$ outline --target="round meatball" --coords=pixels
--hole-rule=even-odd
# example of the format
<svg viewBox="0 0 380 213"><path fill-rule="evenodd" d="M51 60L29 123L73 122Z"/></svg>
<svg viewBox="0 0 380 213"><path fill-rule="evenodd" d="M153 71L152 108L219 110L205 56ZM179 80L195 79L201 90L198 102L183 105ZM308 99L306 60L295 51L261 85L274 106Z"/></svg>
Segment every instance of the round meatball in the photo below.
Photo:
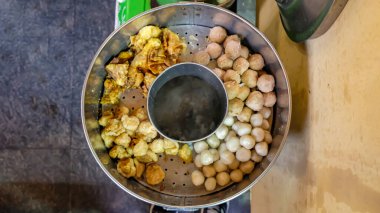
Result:
<svg viewBox="0 0 380 213"><path fill-rule="evenodd" d="M273 91L275 85L275 81L273 76L268 74L264 74L260 76L257 81L257 86L259 90L263 92L268 93L272 91Z"/></svg>
<svg viewBox="0 0 380 213"><path fill-rule="evenodd" d="M213 43L208 44L206 48L206 52L210 55L211 59L215 59L219 57L222 53L223 49L221 45L217 43L213 42Z"/></svg>
<svg viewBox="0 0 380 213"><path fill-rule="evenodd" d="M249 67L254 70L260 70L265 66L263 57L259 54L254 54L248 57L248 61L250 66Z"/></svg>
<svg viewBox="0 0 380 213"><path fill-rule="evenodd" d="M233 64L233 60L229 58L226 54L224 54L220 56L217 60L217 64L219 68L226 70L232 68Z"/></svg>
<svg viewBox="0 0 380 213"><path fill-rule="evenodd" d="M209 65L210 59L210 55L205 51L201 51L197 52L194 56L194 62L197 63L202 64L200 65L205 65L205 67L208 63Z"/></svg>
<svg viewBox="0 0 380 213"><path fill-rule="evenodd" d="M217 27L213 27L210 31L209 36L208 38L210 42L222 43L225 39L227 37L227 33L225 29L219 26L215 26Z"/></svg>

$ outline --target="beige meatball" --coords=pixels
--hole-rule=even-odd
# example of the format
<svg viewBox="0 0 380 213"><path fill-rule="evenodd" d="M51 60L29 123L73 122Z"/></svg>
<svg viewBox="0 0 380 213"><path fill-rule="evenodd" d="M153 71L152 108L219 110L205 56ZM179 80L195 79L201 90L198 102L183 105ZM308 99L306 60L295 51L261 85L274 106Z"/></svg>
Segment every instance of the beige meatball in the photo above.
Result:
<svg viewBox="0 0 380 213"><path fill-rule="evenodd" d="M266 156L268 153L268 144L264 142L259 142L261 143L257 143L255 146L255 150L258 155L262 156Z"/></svg>
<svg viewBox="0 0 380 213"><path fill-rule="evenodd" d="M250 119L250 122L253 127L261 127L261 126L263 122L263 115L260 113L255 113L257 114L253 114Z"/></svg>
<svg viewBox="0 0 380 213"><path fill-rule="evenodd" d="M258 163L262 161L263 157L263 156L258 155L256 151L253 149L251 152L251 160Z"/></svg>
<svg viewBox="0 0 380 213"><path fill-rule="evenodd" d="M273 139L272 140L272 136L270 132L269 131L265 131L264 137L264 141L269 144L271 144Z"/></svg>
<svg viewBox="0 0 380 213"><path fill-rule="evenodd" d="M194 151L197 153L200 153L205 150L208 150L209 147L208 143L207 143L204 141L200 141L193 144Z"/></svg>
<svg viewBox="0 0 380 213"><path fill-rule="evenodd" d="M254 162L250 161L246 161L248 162L244 162L240 163L239 168L244 174L250 174L253 170L255 165Z"/></svg>
<svg viewBox="0 0 380 213"><path fill-rule="evenodd" d="M223 79L224 75L225 75L225 71L219 68L215 68L211 70L221 79Z"/></svg>
<svg viewBox="0 0 380 213"><path fill-rule="evenodd" d="M214 166L216 172L220 172L227 171L227 169L228 169L226 164L224 164L221 160L217 160L219 161L214 162L213 166Z"/></svg>
<svg viewBox="0 0 380 213"><path fill-rule="evenodd" d="M247 135L245 134L250 134L250 133L252 129L252 127L249 123L237 122L232 126L232 129L240 136Z"/></svg>
<svg viewBox="0 0 380 213"><path fill-rule="evenodd" d="M237 151L235 155L236 159L241 162L245 162L249 160L250 160L251 156L251 152L250 150L243 147L240 147Z"/></svg>
<svg viewBox="0 0 380 213"><path fill-rule="evenodd" d="M215 59L219 57L222 53L223 49L221 45L217 43L213 42L213 43L208 44L206 48L206 52L208 53L211 59Z"/></svg>
<svg viewBox="0 0 380 213"><path fill-rule="evenodd" d="M246 59L248 58L249 54L249 50L246 46L242 45L241 46L240 56Z"/></svg>
<svg viewBox="0 0 380 213"><path fill-rule="evenodd" d="M216 179L214 177L211 177L207 178L204 185L205 185L205 189L208 191L213 191L216 187Z"/></svg>
<svg viewBox="0 0 380 213"><path fill-rule="evenodd" d="M225 151L220 154L220 158L221 162L227 165L232 163L235 158L234 154L232 152L228 151Z"/></svg>
<svg viewBox="0 0 380 213"><path fill-rule="evenodd" d="M210 31L208 38L210 42L222 43L225 39L227 37L227 33L225 29L219 26L215 26L217 27L213 27Z"/></svg>
<svg viewBox="0 0 380 213"><path fill-rule="evenodd" d="M241 78L238 72L234 71L236 70L228 69L230 70L227 70L223 78L224 82L232 81L236 81L239 84L241 82Z"/></svg>
<svg viewBox="0 0 380 213"><path fill-rule="evenodd" d="M227 185L230 181L230 177L228 173L226 172L221 172L216 175L216 180L218 185L223 186Z"/></svg>
<svg viewBox="0 0 380 213"><path fill-rule="evenodd" d="M215 132L216 137L221 140L225 139L228 133L228 128L227 126L222 124Z"/></svg>
<svg viewBox="0 0 380 213"><path fill-rule="evenodd" d="M263 129L259 127L255 127L255 129L254 127L251 133L251 135L253 135L256 141L256 142L260 142L264 140L265 133Z"/></svg>
<svg viewBox="0 0 380 213"><path fill-rule="evenodd" d="M243 178L243 172L240 170L238 169L234 169L236 170L233 170L230 174L231 181L236 182L234 183L241 182Z"/></svg>
<svg viewBox="0 0 380 213"><path fill-rule="evenodd" d="M229 43L231 41L235 41L240 42L240 37L239 39L238 35L229 35L231 36L227 36L223 43L223 47L226 48L227 43Z"/></svg>
<svg viewBox="0 0 380 213"><path fill-rule="evenodd" d="M269 130L270 129L270 125L268 120L264 119L262 124L261 127L261 128L265 130Z"/></svg>
<svg viewBox="0 0 380 213"><path fill-rule="evenodd" d="M237 59L240 55L241 48L241 44L240 42L241 41L231 40L226 43L225 52L225 53L230 59L234 60Z"/></svg>
<svg viewBox="0 0 380 213"><path fill-rule="evenodd" d="M275 105L276 101L276 96L274 92L268 92L270 93L265 93L263 94L264 98L264 106L267 107L273 107Z"/></svg>
<svg viewBox="0 0 380 213"><path fill-rule="evenodd" d="M243 101L245 101L249 95L250 93L250 89L249 87L244 85L245 86L240 86L239 89L239 91L236 97Z"/></svg>
<svg viewBox="0 0 380 213"><path fill-rule="evenodd" d="M275 81L273 76L272 75L264 74L260 76L257 81L257 86L260 91L267 93L273 91L275 85Z"/></svg>
<svg viewBox="0 0 380 213"><path fill-rule="evenodd" d="M261 114L262 114L264 119L268 119L271 115L271 109L266 107L264 107L258 112Z"/></svg>
<svg viewBox="0 0 380 213"><path fill-rule="evenodd" d="M229 58L226 54L224 54L220 56L217 60L217 64L219 68L226 70L232 68L233 64L233 60Z"/></svg>
<svg viewBox="0 0 380 213"><path fill-rule="evenodd" d="M249 150L253 148L254 147L256 142L253 136L251 135L242 135L244 136L240 137L240 145L247 149L249 149Z"/></svg>
<svg viewBox="0 0 380 213"><path fill-rule="evenodd" d="M246 105L250 108L255 111L258 111L262 109L264 104L264 98L261 92L257 91L252 91L254 92L251 92L246 101Z"/></svg>
<svg viewBox="0 0 380 213"><path fill-rule="evenodd" d="M232 152L236 152L240 147L240 142L238 137L230 137L232 138L228 138L230 139L226 141L226 147L228 151ZM224 163L228 164L227 162Z"/></svg>
<svg viewBox="0 0 380 213"><path fill-rule="evenodd" d="M242 111L238 116L237 114L237 119L241 122L249 122L253 111L249 108L248 107L244 107Z"/></svg>
<svg viewBox="0 0 380 213"><path fill-rule="evenodd" d="M237 116L242 111L244 106L244 102L241 100L237 98L233 98L235 99L229 100L228 111L232 116Z"/></svg>
<svg viewBox="0 0 380 213"><path fill-rule="evenodd" d="M201 159L200 159L203 166L204 164L204 166L212 164L214 160L214 158L212 154L209 150L203 150L200 155L201 155Z"/></svg>
<svg viewBox="0 0 380 213"><path fill-rule="evenodd" d="M216 171L214 167L215 166L209 165L208 166L204 166L202 169L202 171L204 175L204 176L208 178L208 177L212 177L216 175Z"/></svg>
<svg viewBox="0 0 380 213"><path fill-rule="evenodd" d="M237 82L235 81L227 81L229 82L225 82L224 84L227 94L229 100L231 100L237 97L238 93L239 95L240 88Z"/></svg>
<svg viewBox="0 0 380 213"><path fill-rule="evenodd" d="M245 58L241 57L240 57L236 59L233 64L233 70L237 71L241 76L245 71L247 71L249 67L249 63L248 62Z"/></svg>
<svg viewBox="0 0 380 213"><path fill-rule="evenodd" d="M231 139L232 137L236 137L237 136L235 132L236 131L230 130L227 135L225 139L225 141L227 141Z"/></svg>
<svg viewBox="0 0 380 213"><path fill-rule="evenodd" d="M234 170L238 168L239 168L240 162L240 161L235 158L233 162L232 163L228 165L228 167L230 170Z"/></svg>
<svg viewBox="0 0 380 213"><path fill-rule="evenodd" d="M233 116L229 115L227 115L223 122L224 125L228 126L232 126L233 125L235 121Z"/></svg>
<svg viewBox="0 0 380 213"><path fill-rule="evenodd" d="M198 170L196 170L192 172L191 177L193 185L198 186L202 185L204 183L205 179L204 175Z"/></svg>
<svg viewBox="0 0 380 213"><path fill-rule="evenodd" d="M216 135L214 134L212 135L206 140L208 144L211 148L215 148L214 149L218 147L220 143L220 141Z"/></svg>
<svg viewBox="0 0 380 213"><path fill-rule="evenodd" d="M196 63L200 63L198 64L204 65L206 66L210 61L210 55L205 51L200 51L194 54L194 62Z"/></svg>
<svg viewBox="0 0 380 213"><path fill-rule="evenodd" d="M241 81L247 86L250 88L252 88L256 87L257 84L258 74L257 72L249 69L243 73L241 77Z"/></svg>
<svg viewBox="0 0 380 213"><path fill-rule="evenodd" d="M199 154L197 155L196 155L194 159L194 163L196 167L201 168L203 165L201 161L201 155Z"/></svg>
<svg viewBox="0 0 380 213"><path fill-rule="evenodd" d="M249 67L254 70L259 70L263 69L264 66L264 64L265 66L263 57L259 54L253 54L248 57L248 61L250 66Z"/></svg>

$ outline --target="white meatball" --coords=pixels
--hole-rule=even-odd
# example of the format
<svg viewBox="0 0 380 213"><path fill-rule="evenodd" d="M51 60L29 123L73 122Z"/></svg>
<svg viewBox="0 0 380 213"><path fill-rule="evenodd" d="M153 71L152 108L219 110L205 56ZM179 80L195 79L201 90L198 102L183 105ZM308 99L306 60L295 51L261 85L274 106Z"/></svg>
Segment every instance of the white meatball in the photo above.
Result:
<svg viewBox="0 0 380 213"><path fill-rule="evenodd" d="M258 155L262 156L266 156L268 153L268 144L264 142L259 142L261 143L257 143L255 146L255 150Z"/></svg>
<svg viewBox="0 0 380 213"><path fill-rule="evenodd" d="M237 160L239 160L241 162L245 162L249 160L250 160L251 156L251 152L250 150L243 147L242 147L238 149L235 155Z"/></svg>
<svg viewBox="0 0 380 213"><path fill-rule="evenodd" d="M223 122L224 125L228 126L232 126L233 125L235 121L233 117L234 116L228 115L227 115Z"/></svg>
<svg viewBox="0 0 380 213"><path fill-rule="evenodd" d="M267 93L273 91L275 85L275 81L273 76L272 75L264 74L260 76L257 81L257 86L260 91Z"/></svg>
<svg viewBox="0 0 380 213"><path fill-rule="evenodd" d="M227 185L230 181L230 177L228 173L226 172L221 172L216 175L216 180L218 185L223 186Z"/></svg>
<svg viewBox="0 0 380 213"><path fill-rule="evenodd" d="M257 114L253 114L250 119L250 122L253 127L261 127L261 126L263 122L263 115L259 113L255 113Z"/></svg>
<svg viewBox="0 0 380 213"><path fill-rule="evenodd" d="M227 171L227 169L228 169L226 164L224 164L221 160L217 160L219 161L216 161L213 165L216 171L216 172L220 172Z"/></svg>
<svg viewBox="0 0 380 213"><path fill-rule="evenodd" d="M231 163L232 163L235 158L234 154L232 152L228 151L225 151L220 154L220 158L221 162L227 165Z"/></svg>
<svg viewBox="0 0 380 213"><path fill-rule="evenodd" d="M260 142L263 141L265 134L264 130L261 128L257 127L253 129L251 133L254 137L256 141L256 142Z"/></svg>
<svg viewBox="0 0 380 213"><path fill-rule="evenodd" d="M213 157L213 162L217 161L217 159L218 161L220 157L219 152L219 151L215 149L211 149L209 150Z"/></svg>
<svg viewBox="0 0 380 213"><path fill-rule="evenodd" d="M200 153L204 150L207 150L209 148L208 144L204 141L201 141L194 143L193 148L194 146L194 150L196 153Z"/></svg>
<svg viewBox="0 0 380 213"><path fill-rule="evenodd" d="M264 104L264 98L261 92L257 91L252 91L254 92L251 92L246 101L246 105L250 108L255 111L258 111L262 109Z"/></svg>
<svg viewBox="0 0 380 213"><path fill-rule="evenodd" d="M210 147L213 148L217 148L219 146L220 142L216 135L215 134L211 135L208 139L207 137L207 142Z"/></svg>
<svg viewBox="0 0 380 213"><path fill-rule="evenodd" d="M227 137L228 131L228 127L225 125L221 125L215 132L216 137L221 140L225 139L226 135Z"/></svg>
<svg viewBox="0 0 380 213"><path fill-rule="evenodd" d="M218 148L219 155L224 151L228 150L227 149L225 142L223 142L223 144L222 142Z"/></svg>
<svg viewBox="0 0 380 213"><path fill-rule="evenodd" d="M206 179L205 184L205 189L208 191L213 191L216 187L216 179L214 177L210 177Z"/></svg>
<svg viewBox="0 0 380 213"><path fill-rule="evenodd" d="M214 158L212 154L209 150L203 150L200 155L201 155L201 161L202 165L209 165L213 163L213 160Z"/></svg>
<svg viewBox="0 0 380 213"><path fill-rule="evenodd" d="M232 126L232 129L240 136L248 134L251 132L252 127L249 123L237 122Z"/></svg>
<svg viewBox="0 0 380 213"><path fill-rule="evenodd" d="M193 185L198 186L202 185L204 183L205 179L205 178L201 171L197 170L196 170L192 172L191 176Z"/></svg>
<svg viewBox="0 0 380 213"><path fill-rule="evenodd" d="M240 138L240 145L247 149L249 149L249 150L253 148L254 147L256 142L255 141L254 137L251 135L245 135L241 137Z"/></svg>
<svg viewBox="0 0 380 213"><path fill-rule="evenodd" d="M227 142L226 140L226 145L227 149L231 152L236 152L240 147L240 142L238 137L231 137Z"/></svg>

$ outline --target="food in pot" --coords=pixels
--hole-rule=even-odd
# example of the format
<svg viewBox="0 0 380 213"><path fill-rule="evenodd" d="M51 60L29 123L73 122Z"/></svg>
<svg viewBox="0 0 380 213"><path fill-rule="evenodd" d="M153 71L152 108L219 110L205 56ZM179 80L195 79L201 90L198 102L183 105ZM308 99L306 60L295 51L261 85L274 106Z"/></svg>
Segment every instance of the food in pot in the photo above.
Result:
<svg viewBox="0 0 380 213"><path fill-rule="evenodd" d="M151 185L155 185L159 184L164 180L165 176L165 174L163 170L159 164L153 163L154 164L149 164L146 169L145 175L147 183Z"/></svg>
<svg viewBox="0 0 380 213"><path fill-rule="evenodd" d="M220 186L225 186L231 182L239 182L243 180L244 174L248 174L252 172L256 163L261 162L268 153L272 139L269 120L272 112L271 108L276 104L277 100L274 90L275 84L274 77L262 70L265 65L263 57L258 53L251 53L247 47L241 44L241 38L237 35L229 35L228 37L220 27L215 27L210 30L209 41L206 51L209 55L216 63L217 67L213 68L213 72L224 81L224 85L229 99L228 114L220 128L216 130L215 134L207 139L208 145L203 142L194 143L194 149L198 154L195 158L195 163L197 167L202 169L204 175L207 179L204 185L207 191L214 190L216 183ZM212 163L210 151L219 153ZM202 162L202 154L205 159Z"/></svg>

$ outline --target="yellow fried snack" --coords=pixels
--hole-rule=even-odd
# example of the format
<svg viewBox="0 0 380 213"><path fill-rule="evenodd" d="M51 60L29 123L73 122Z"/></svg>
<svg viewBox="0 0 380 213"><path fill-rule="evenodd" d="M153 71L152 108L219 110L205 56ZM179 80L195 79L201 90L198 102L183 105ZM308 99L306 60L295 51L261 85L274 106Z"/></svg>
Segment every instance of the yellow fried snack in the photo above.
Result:
<svg viewBox="0 0 380 213"><path fill-rule="evenodd" d="M188 163L192 162L192 151L189 146L188 144L184 144L179 150L178 152L178 156L185 162Z"/></svg>
<svg viewBox="0 0 380 213"><path fill-rule="evenodd" d="M128 148L131 141L131 140L130 136L126 133L125 132L116 137L114 141L115 143L116 144L125 147L123 148Z"/></svg>
<svg viewBox="0 0 380 213"><path fill-rule="evenodd" d="M164 144L165 154L170 155L176 155L178 154L179 146L178 142L170 140L165 138L164 140Z"/></svg>
<svg viewBox="0 0 380 213"><path fill-rule="evenodd" d="M122 175L127 178L128 178L132 177L136 175L136 168L134 164L134 161L130 158L126 158L118 161L117 167L117 171Z"/></svg>
<svg viewBox="0 0 380 213"><path fill-rule="evenodd" d="M156 185L161 183L164 179L165 178L165 174L161 167L157 164L154 163L147 166L146 171L146 175L145 173L146 179L148 184L152 185Z"/></svg>
<svg viewBox="0 0 380 213"><path fill-rule="evenodd" d="M108 124L109 120L113 118L113 116L114 116L112 111L108 110L108 111L103 112L102 116L98 121L99 125L104 126L106 126Z"/></svg>
<svg viewBox="0 0 380 213"><path fill-rule="evenodd" d="M142 138L148 142L151 142L157 135L158 134L156 130L152 124L151 125L150 121L146 120L147 121L142 121L138 127L136 131L136 133L138 136L138 137Z"/></svg>
<svg viewBox="0 0 380 213"><path fill-rule="evenodd" d="M136 159L138 159L139 162L146 163L156 162L158 161L158 157L153 151L149 150L148 150L146 154L142 156L137 156Z"/></svg>
<svg viewBox="0 0 380 213"><path fill-rule="evenodd" d="M105 133L106 134L112 136L118 136L122 133L126 131L125 130L123 127L122 123L117 119L110 119L107 125L103 130Z"/></svg>
<svg viewBox="0 0 380 213"><path fill-rule="evenodd" d="M139 108L135 110L132 113L132 115L137 117L140 121L140 122L143 121L147 120L148 118L147 114L143 108Z"/></svg>
<svg viewBox="0 0 380 213"><path fill-rule="evenodd" d="M128 69L129 65L128 62L124 64L110 64L106 65L105 69L109 75L114 81L115 79L116 84L120 86L124 86L126 84Z"/></svg>
<svg viewBox="0 0 380 213"><path fill-rule="evenodd" d="M109 156L112 158L117 158L121 159L131 157L131 154L128 153L126 149L122 146L118 145L115 145L109 152Z"/></svg>
<svg viewBox="0 0 380 213"><path fill-rule="evenodd" d="M167 51L168 55L169 55L175 58L179 58L177 57L186 49L186 45L185 42L181 39L180 39L178 35L167 28L165 28L161 31L163 31L163 41L164 49Z"/></svg>
<svg viewBox="0 0 380 213"><path fill-rule="evenodd" d="M145 170L145 164L140 162L136 159L134 159L134 163L136 168L136 173L135 177L139 178L141 177Z"/></svg>
<svg viewBox="0 0 380 213"><path fill-rule="evenodd" d="M115 104L119 102L119 97L122 92L123 92L124 88L118 85L117 84L113 79L106 79L104 82L104 91L103 96L101 100L101 104Z"/></svg>
<svg viewBox="0 0 380 213"><path fill-rule="evenodd" d="M149 39L153 38L157 38L161 35L161 31L162 32L160 28L156 26L146 26L139 30L139 31L137 35L133 36L130 37L132 49L136 51L136 52L140 52L144 47Z"/></svg>

